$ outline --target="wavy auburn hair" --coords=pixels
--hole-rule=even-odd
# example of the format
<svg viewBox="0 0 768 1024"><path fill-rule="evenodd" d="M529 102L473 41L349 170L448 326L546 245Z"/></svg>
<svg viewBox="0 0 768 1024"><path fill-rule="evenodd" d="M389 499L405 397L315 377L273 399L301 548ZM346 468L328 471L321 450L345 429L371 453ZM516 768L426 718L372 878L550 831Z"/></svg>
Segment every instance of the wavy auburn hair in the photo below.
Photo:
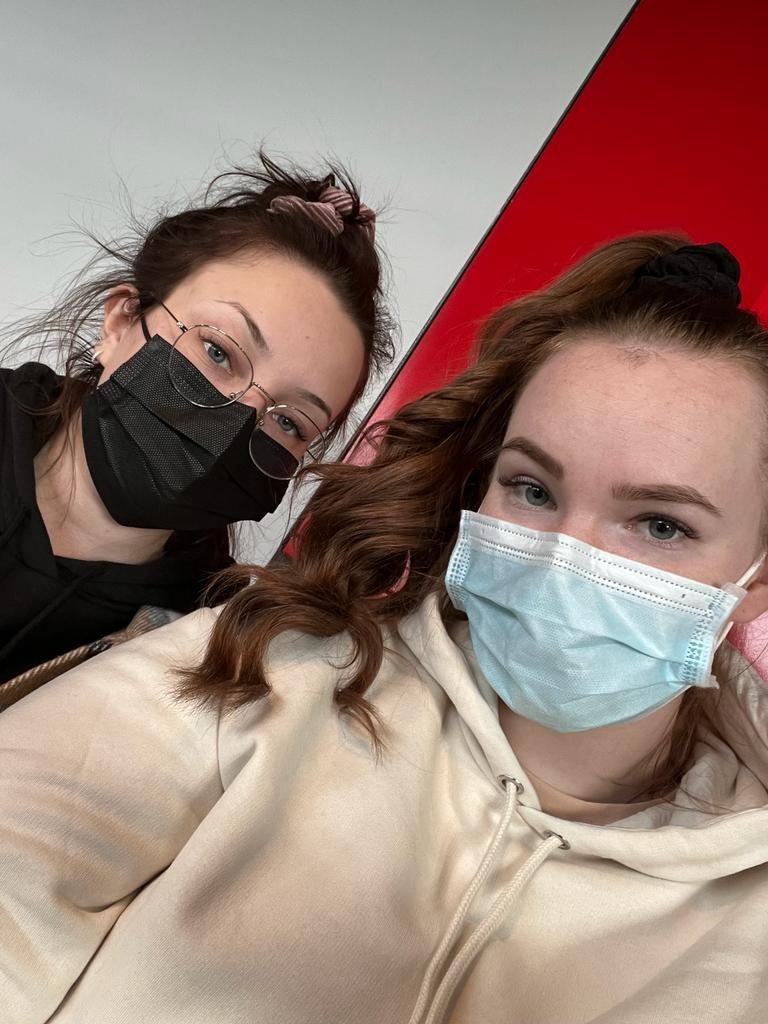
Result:
<svg viewBox="0 0 768 1024"><path fill-rule="evenodd" d="M759 377L768 392L768 334L753 315L723 297L652 282L635 284L635 271L650 259L672 252L689 241L682 236L660 234L626 237L601 246L545 288L501 307L480 329L471 365L448 384L406 405L391 420L370 427L365 437L376 453L371 465L328 464L310 469L322 481L308 506L293 562L265 567L237 566L223 574L227 586L247 585L228 602L217 621L203 662L184 676L183 691L192 697L234 708L268 693L265 663L270 640L292 628L322 638L346 631L353 641L353 658L340 674L335 698L340 710L363 725L378 744L376 710L365 696L382 662L384 642L381 626L390 626L415 609L429 593L441 593L444 619L463 617L449 605L442 578L457 536L460 511L479 507L517 398L538 368L558 351L587 337L734 359ZM664 764L655 780L662 789L681 774L688 762L707 691L693 689L686 696Z"/></svg>

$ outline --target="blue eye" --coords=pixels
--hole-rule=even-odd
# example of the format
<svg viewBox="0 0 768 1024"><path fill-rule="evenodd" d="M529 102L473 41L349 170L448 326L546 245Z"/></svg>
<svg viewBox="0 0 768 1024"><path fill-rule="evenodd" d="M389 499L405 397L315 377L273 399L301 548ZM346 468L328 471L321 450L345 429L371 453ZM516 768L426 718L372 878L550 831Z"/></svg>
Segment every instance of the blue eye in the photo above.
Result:
<svg viewBox="0 0 768 1024"><path fill-rule="evenodd" d="M693 530L676 520L660 516L649 516L639 521L647 524L648 535L651 539L660 542L680 541L681 537L694 538L698 536Z"/></svg>
<svg viewBox="0 0 768 1024"><path fill-rule="evenodd" d="M669 520L659 519L653 519L648 521L648 527L649 533L654 539L663 541L674 539L679 531L677 525Z"/></svg>
<svg viewBox="0 0 768 1024"><path fill-rule="evenodd" d="M647 528L647 537L652 540L661 544L679 541L684 537L694 539L699 536L693 529L674 519L668 517L656 515L648 515L637 520L640 524L645 524Z"/></svg>
<svg viewBox="0 0 768 1024"><path fill-rule="evenodd" d="M554 505L553 499L547 490L534 480L523 477L499 477L498 482L501 486L511 491L519 502L530 507L541 508Z"/></svg>
<svg viewBox="0 0 768 1024"><path fill-rule="evenodd" d="M204 339L203 343L208 359L216 365L221 366L229 364L229 359L227 354L219 345L212 341Z"/></svg>
<svg viewBox="0 0 768 1024"><path fill-rule="evenodd" d="M286 415L279 415L274 418L281 430L287 433L292 433L298 436L300 432L295 422Z"/></svg>
<svg viewBox="0 0 768 1024"><path fill-rule="evenodd" d="M531 505L539 507L548 504L551 499L547 491L541 486L533 484L525 484L523 493L525 501Z"/></svg>

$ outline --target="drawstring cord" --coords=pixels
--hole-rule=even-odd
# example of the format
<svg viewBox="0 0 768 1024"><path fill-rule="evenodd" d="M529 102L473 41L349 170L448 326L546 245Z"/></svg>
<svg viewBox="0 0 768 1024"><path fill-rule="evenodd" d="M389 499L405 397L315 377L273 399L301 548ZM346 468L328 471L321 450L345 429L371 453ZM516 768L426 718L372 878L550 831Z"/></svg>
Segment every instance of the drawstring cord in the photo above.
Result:
<svg viewBox="0 0 768 1024"><path fill-rule="evenodd" d="M488 914L472 933L447 971L430 1002L434 979L442 968L461 930L471 905L490 872L517 807L518 797L523 791L523 785L513 777L501 776L500 781L505 790L506 800L504 811L472 880L464 894L443 937L426 970L409 1024L440 1024L444 1012L458 984L480 950L501 921L516 897L533 873L555 848L568 848L567 842L557 834L547 832L545 840L525 862L494 902ZM429 1014L423 1018L429 1004Z"/></svg>
<svg viewBox="0 0 768 1024"><path fill-rule="evenodd" d="M516 873L513 878L497 898L486 917L471 934L451 964L437 990L424 1024L441 1024L444 1013L459 983L477 955L500 924L517 897L533 874L554 849L564 847L565 841L558 835L552 834L545 839L530 856Z"/></svg>
<svg viewBox="0 0 768 1024"><path fill-rule="evenodd" d="M517 799L523 790L522 784L514 778L503 776L499 779L505 790L506 800L504 811L476 872L456 910L447 930L424 975L418 998L408 1024L419 1024L426 1008L434 977L442 967L444 962L460 931L471 904L490 871L517 805Z"/></svg>

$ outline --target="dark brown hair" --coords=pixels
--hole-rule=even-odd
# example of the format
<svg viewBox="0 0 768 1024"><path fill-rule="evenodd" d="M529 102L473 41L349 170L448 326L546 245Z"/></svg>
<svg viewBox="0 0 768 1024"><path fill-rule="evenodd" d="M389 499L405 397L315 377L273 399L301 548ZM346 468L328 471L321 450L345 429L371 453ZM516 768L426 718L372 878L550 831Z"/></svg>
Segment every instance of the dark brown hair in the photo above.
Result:
<svg viewBox="0 0 768 1024"><path fill-rule="evenodd" d="M337 430L352 404L361 394L372 371L380 370L393 356L390 320L383 304L382 261L375 245L358 223L360 200L357 188L343 168L330 164L314 173L278 163L261 151L253 167L236 167L215 177L199 200L194 200L178 213L163 212L147 227L131 215L131 228L126 237L105 242L88 233L98 251L75 278L58 303L45 314L4 327L4 354L22 346L53 354L65 370L66 379L55 410L66 419L79 406L83 393L94 386L102 370L93 364L93 346L100 329L104 301L111 290L119 284L132 284L138 292L138 312L143 312L170 293L183 280L208 261L233 257L253 249L292 257L323 276L363 336L367 359L355 392L335 425ZM345 229L336 236L312 219L297 211L269 211L271 201L278 196L294 196L314 202L329 183L345 188L354 199L352 210L343 217Z"/></svg>
<svg viewBox="0 0 768 1024"><path fill-rule="evenodd" d="M407 405L387 423L373 427L367 436L377 455L370 466L326 465L313 470L323 481L309 504L293 564L231 569L229 579L257 579L226 605L216 624L204 661L184 679L187 695L236 707L268 692L264 661L270 640L289 628L323 637L347 630L358 657L340 674L336 700L341 709L358 720L376 740L376 715L365 695L380 666L385 642L381 627L392 626L431 593L440 593L445 620L458 616L445 595L442 578L457 535L460 511L479 507L517 398L537 369L557 351L587 336L640 346L684 350L732 359L752 371L768 390L768 335L753 315L720 296L654 283L634 284L635 271L652 258L674 251L688 240L661 234L621 238L596 250L547 287L498 309L481 328L472 365L447 385ZM649 795L668 791L685 770L692 752L697 723L706 712L705 691L696 688L687 695L662 759L652 774Z"/></svg>

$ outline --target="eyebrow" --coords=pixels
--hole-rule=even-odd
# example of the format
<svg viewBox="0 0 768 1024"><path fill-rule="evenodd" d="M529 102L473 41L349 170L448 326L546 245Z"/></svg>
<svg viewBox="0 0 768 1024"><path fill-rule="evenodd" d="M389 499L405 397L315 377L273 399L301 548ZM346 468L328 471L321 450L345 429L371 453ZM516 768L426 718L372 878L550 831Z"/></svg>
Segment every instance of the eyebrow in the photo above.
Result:
<svg viewBox="0 0 768 1024"><path fill-rule="evenodd" d="M724 513L695 488L685 485L659 484L641 484L619 483L612 488L613 499L625 501L656 501L695 505L721 518ZM526 455L541 466L556 479L561 480L564 476L564 466L527 437L515 437L504 443L501 450L518 451Z"/></svg>
<svg viewBox="0 0 768 1024"><path fill-rule="evenodd" d="M543 467L550 475L559 480L564 477L564 469L562 464L529 439L524 437L515 437L505 442L502 446L501 451L509 450L521 452Z"/></svg>
<svg viewBox="0 0 768 1024"><path fill-rule="evenodd" d="M697 505L715 516L722 517L723 512L695 488L683 485L652 484L648 485L638 485L623 483L615 486L612 490L613 497L618 500L629 501L658 501Z"/></svg>
<svg viewBox="0 0 768 1024"><path fill-rule="evenodd" d="M236 301L228 300L214 300L220 303L228 305L240 313L246 324L249 330L253 343L260 352L271 355L271 351L258 325L253 319L245 307Z"/></svg>
<svg viewBox="0 0 768 1024"><path fill-rule="evenodd" d="M247 309L238 302L233 300L216 300L232 307L241 314L248 327L255 346L264 354L271 355L272 353L258 325L250 315ZM311 391L301 388L297 388L293 392L296 396L304 399L319 408L330 420L332 416L331 410L325 401Z"/></svg>
<svg viewBox="0 0 768 1024"><path fill-rule="evenodd" d="M298 396L313 404L326 414L327 418L330 420L332 416L331 410L324 400L312 392L302 388L297 388L294 393Z"/></svg>

